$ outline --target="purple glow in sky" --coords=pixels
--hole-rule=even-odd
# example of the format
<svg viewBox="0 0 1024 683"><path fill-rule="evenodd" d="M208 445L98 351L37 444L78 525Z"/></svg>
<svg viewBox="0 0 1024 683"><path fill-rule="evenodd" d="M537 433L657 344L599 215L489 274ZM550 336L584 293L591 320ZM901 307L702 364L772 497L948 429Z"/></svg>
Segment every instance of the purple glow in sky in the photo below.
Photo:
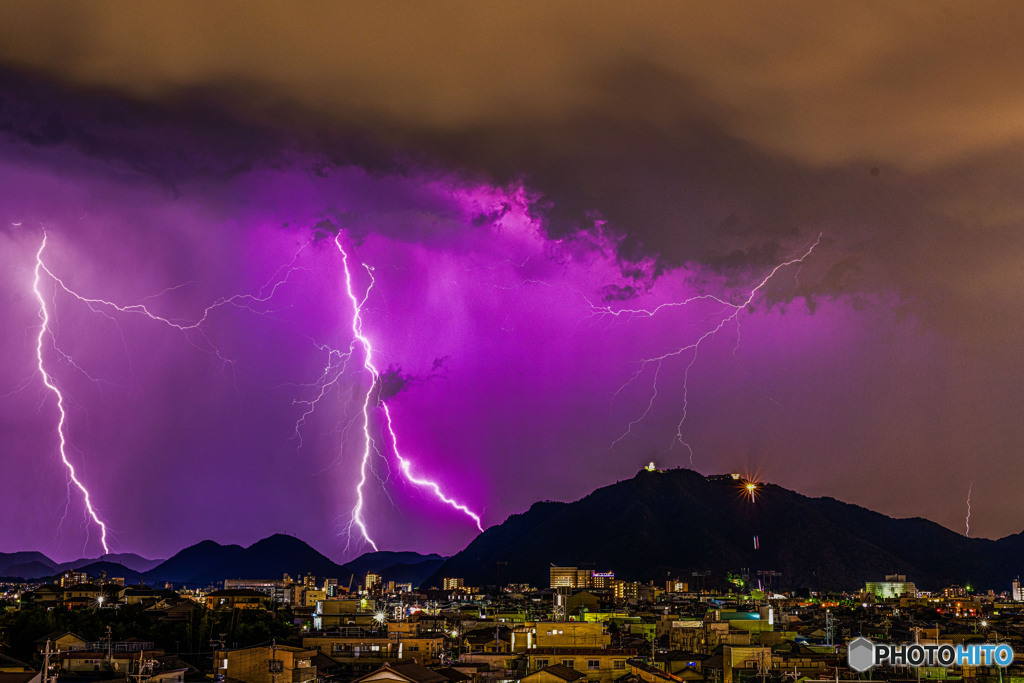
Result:
<svg viewBox="0 0 1024 683"><path fill-rule="evenodd" d="M974 536L998 537L1024 530L1019 452L1024 439L1024 308L1024 200L1014 179L1024 174L1018 81L1024 56L1002 8L906 7L888 14L859 8L823 13L814 5L646 5L625 13L614 2L556 6L464 3L379 13L345 2L283 16L277 3L250 2L242 28L232 4L186 3L172 20L148 4L127 17L108 4L0 7L0 431L6 494L0 497L0 551L39 549L59 560L101 553L101 520L110 549L163 557L205 538L246 544L276 532L293 533L339 561L372 547L453 553L486 528L542 499L571 500L654 463L711 473L738 471L812 495L830 495L895 516L923 516Z"/></svg>
<svg viewBox="0 0 1024 683"><path fill-rule="evenodd" d="M347 167L322 177L299 166L242 175L227 189L238 203L228 214L208 215L209 209L91 175L88 180L45 174L19 192L24 200L75 196L80 182L88 183L93 210L86 216L55 201L39 215L13 215L6 233L9 286L30 275L42 229L50 232L43 273L57 351L49 362L74 405L66 424L71 457L84 474L101 461L103 475L87 478L101 516L111 524L111 547L157 553L172 546L146 547L151 526L125 527L140 514L131 507L155 495L163 504L148 512L163 518L161 535L198 540L173 524L191 506L230 535L255 515L268 530L291 530L326 547L347 547L351 521L359 527L354 546L377 535L390 548L410 543L427 551L441 534L463 541L476 531L475 509L493 509L495 496L528 505L533 485L521 497L504 490L503 481L523 481L529 452L554 460L573 440L624 476L642 459L679 460L685 424L666 430L658 421L685 412L685 403L645 395L656 387L644 371L651 355L711 341L729 323L724 342L741 353L738 334L760 287L773 287L774 270L740 286L717 281L696 287L685 268L664 275L637 302L664 310L687 298L664 323L633 312L608 294L630 288L637 277L624 277L612 240L599 232L556 241L545 236L528 191L427 176L378 177ZM39 389L27 380L6 401L35 406L24 439L39 455L56 450L53 405L23 398ZM99 551L83 541L81 513L61 520L45 512L33 527L54 524L55 543L67 553ZM63 473L36 462L48 510L63 511ZM134 229L140 222L172 233L150 235L162 245L150 253ZM395 526L443 528L418 545L415 536L394 535ZM397 452L392 418L409 427L401 430L417 465ZM437 477L443 488L424 496L412 469ZM668 376L679 383L697 358L687 355ZM378 264L351 272L341 237L362 262ZM9 371L16 375L20 353L11 339ZM33 175L7 165L8 178ZM455 503L468 520L437 501ZM72 511L85 502L72 494ZM575 436L582 422L590 437Z"/></svg>

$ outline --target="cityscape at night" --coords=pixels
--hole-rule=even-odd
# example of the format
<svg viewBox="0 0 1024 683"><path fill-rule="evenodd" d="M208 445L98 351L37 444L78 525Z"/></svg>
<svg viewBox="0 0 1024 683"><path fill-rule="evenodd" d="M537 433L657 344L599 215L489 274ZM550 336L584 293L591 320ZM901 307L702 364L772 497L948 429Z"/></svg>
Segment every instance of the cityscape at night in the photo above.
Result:
<svg viewBox="0 0 1024 683"><path fill-rule="evenodd" d="M1011 2L814 3L810 2L341 2L0 2L0 426L4 491L0 498L0 683L93 681L259 683L636 683L942 679L979 683L1024 683L1024 467L1024 352L1024 194L1015 178L1024 177L1024 9Z"/></svg>

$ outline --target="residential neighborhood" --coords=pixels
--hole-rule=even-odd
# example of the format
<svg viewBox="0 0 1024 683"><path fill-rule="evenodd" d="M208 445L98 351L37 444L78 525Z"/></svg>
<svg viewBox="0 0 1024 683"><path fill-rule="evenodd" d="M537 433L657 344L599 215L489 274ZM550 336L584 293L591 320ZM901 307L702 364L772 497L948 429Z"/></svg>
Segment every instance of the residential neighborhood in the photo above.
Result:
<svg viewBox="0 0 1024 683"><path fill-rule="evenodd" d="M921 591L906 575L885 575L853 592L792 594L765 590L766 573L730 572L722 589L704 572L668 579L662 584L617 578L614 571L551 565L548 585L467 586L460 577L448 577L436 588L383 582L373 571L344 585L343 577L289 576L226 580L221 586L157 588L68 572L51 583L4 583L0 644L0 683L40 683L111 680L238 683L463 683L576 683L686 683L805 682L845 680L960 680L972 682L1024 680L1024 660L1007 666L875 667L862 674L848 667L846 646L859 636L881 643L922 643L934 645L1006 644L1024 654L1024 605L1016 579L1004 593L974 591L968 586L949 586L940 591Z"/></svg>

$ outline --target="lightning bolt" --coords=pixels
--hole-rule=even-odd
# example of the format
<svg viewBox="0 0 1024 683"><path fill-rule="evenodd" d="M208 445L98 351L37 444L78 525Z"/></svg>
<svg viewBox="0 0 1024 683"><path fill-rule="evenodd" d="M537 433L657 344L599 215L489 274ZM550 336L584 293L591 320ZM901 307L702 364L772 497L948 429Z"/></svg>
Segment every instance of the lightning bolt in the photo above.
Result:
<svg viewBox="0 0 1024 683"><path fill-rule="evenodd" d="M221 297L203 309L199 316L191 322L173 319L157 314L142 303L127 305L121 305L106 299L86 297L72 289L43 263L38 265L64 292L86 305L94 312L109 316L104 309L111 309L124 314L138 314L182 332L198 331L211 347L203 350L189 336L189 342L198 349L206 351L212 350L224 365L232 364L203 333L201 327L217 309L226 306L249 310L255 313L263 313L253 308L258 304L265 303L272 299L280 287L284 285L295 271L303 269L295 265L303 250L309 246L309 241L296 251L290 263L281 266L261 288L257 294L236 294L229 297ZM149 300L165 293L186 286L181 284L166 289L156 295L145 297Z"/></svg>
<svg viewBox="0 0 1024 683"><path fill-rule="evenodd" d="M56 348L56 341L49 327L50 318L48 309L40 288L41 271L47 270L43 264L42 255L46 245L46 233L36 254L36 263L34 271L33 291L39 304L39 315L41 322L36 345L36 354L38 371L47 389L55 396L59 415L57 429L59 444L59 454L67 472L70 481L82 494L87 512L92 520L101 530L100 539L105 554L110 552L107 540L107 526L102 520L93 506L89 491L78 477L74 467L67 457L67 442L66 429L67 417L64 405L64 396L46 369L43 350L44 340L48 335Z"/></svg>
<svg viewBox="0 0 1024 683"><path fill-rule="evenodd" d="M138 314L185 333L195 330L202 334L201 327L218 308L229 306L261 313L255 306L269 301L299 268L296 263L308 243L298 249L289 263L279 267L256 294L238 294L218 299L202 310L199 316L191 322L176 320L155 313L144 304L121 305L109 300L84 296L73 289L61 278L47 267L43 257L47 242L45 231L36 256L33 288L40 307L41 326L36 345L37 365L46 387L56 396L59 413L58 429L61 458L69 475L69 492L72 484L82 493L89 516L101 529L101 541L105 553L110 553L107 541L107 526L100 518L93 505L90 494L67 457L67 448L65 398L50 374L46 371L43 351L44 337L50 336L54 350L72 366L92 381L101 381L90 375L56 345L56 341L49 327L50 315L40 288L41 277L44 273L60 289L98 314L113 319L108 310L126 314ZM152 299L186 285L181 283L142 300ZM207 338L211 348L223 363L231 363ZM335 362L333 355L328 367L328 372ZM200 347L189 337L192 346Z"/></svg>
<svg viewBox="0 0 1024 683"><path fill-rule="evenodd" d="M971 482L969 486L966 503L967 507L965 522L966 531L964 536L969 537L970 527L971 505L971 495L973 487L973 482Z"/></svg>
<svg viewBox="0 0 1024 683"><path fill-rule="evenodd" d="M362 263L371 281L362 300L356 296L349 261L349 256L342 245L340 232L335 238L335 244L341 256L347 294L352 306L351 328L354 340L363 348L363 366L370 377L371 383L365 395L362 408L364 447L360 469L360 477L356 487L357 501L352 510L351 523L359 529L366 542L377 551L377 546L369 534L363 515L364 505L363 488L366 482L370 458L377 448L370 427L371 409L379 404L384 426L390 440L391 450L400 465L401 471L408 481L417 486L430 490L437 499L470 517L475 523L478 530L483 531L480 517L463 504L445 495L436 482L413 475L411 462L400 453L389 408L378 392L381 374L374 362L372 341L363 332L362 307L374 283L373 269Z"/></svg>
<svg viewBox="0 0 1024 683"><path fill-rule="evenodd" d="M633 427L644 420L650 413L657 397L657 378L663 363L667 360L687 353L691 354L684 371L682 387L682 412L673 441L678 442L688 450L691 467L693 463L693 451L682 435L683 426L687 418L688 402L688 376L698 356L701 346L729 324L734 322L738 327L740 313L751 304L758 294L773 278L779 271L787 267L803 263L821 242L822 236L820 233L813 243L800 255L777 265L754 286L740 303L732 303L722 298L708 294L697 295L684 300L664 303L650 309L624 309L614 310L609 307L590 307L594 313L633 317L652 317L666 309L683 307L698 301L712 301L724 307L726 312L717 324L689 344L682 346L658 356L642 359L636 372L616 391L616 395L639 378L650 365L655 365L655 370L650 399L644 411L637 417L629 422L625 431L611 443L613 447L632 433Z"/></svg>

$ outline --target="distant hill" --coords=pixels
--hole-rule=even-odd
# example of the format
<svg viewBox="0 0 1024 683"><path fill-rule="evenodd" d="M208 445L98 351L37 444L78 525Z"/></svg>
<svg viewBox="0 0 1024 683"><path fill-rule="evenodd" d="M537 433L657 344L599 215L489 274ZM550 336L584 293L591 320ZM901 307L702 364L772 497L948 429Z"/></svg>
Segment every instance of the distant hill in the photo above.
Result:
<svg viewBox="0 0 1024 683"><path fill-rule="evenodd" d="M116 563L124 566L132 570L143 574L166 561L163 559L151 559L145 558L134 553L109 553L97 558L101 561Z"/></svg>
<svg viewBox="0 0 1024 683"><path fill-rule="evenodd" d="M54 574L54 567L39 561L32 561L19 564L10 565L3 571L3 576L10 578L18 578L26 580L34 580L50 576Z"/></svg>
<svg viewBox="0 0 1024 683"><path fill-rule="evenodd" d="M436 570L445 559L439 555L387 551L367 553L344 565L337 564L301 540L284 534L275 534L246 548L239 545L223 545L211 540L206 540L183 549L167 560L148 560L133 553L106 554L99 559L84 558L72 562L58 564L39 552L27 551L0 554L0 576L33 580L54 577L71 568L97 578L104 570L108 577L122 577L130 584L145 583L152 586L167 582L188 585L219 585L226 579L281 579L286 572L295 579L310 573L320 578L337 578L343 586L352 575L356 584L363 583L367 571L381 573L385 581L408 582L417 585Z"/></svg>
<svg viewBox="0 0 1024 683"><path fill-rule="evenodd" d="M383 570L382 577L385 582L392 581L399 583L410 583L414 587L418 587L441 567L447 558L437 557L437 559L430 559L412 563L401 563L390 566Z"/></svg>
<svg viewBox="0 0 1024 683"><path fill-rule="evenodd" d="M21 576L10 571L11 567L22 565L26 566L34 563L48 568L50 574L56 571L57 563L52 560L41 552L33 551L20 551L9 553L0 553L0 576Z"/></svg>
<svg viewBox="0 0 1024 683"><path fill-rule="evenodd" d="M92 577L96 578L105 573L108 579L116 577L125 578L125 585L136 585L143 582L143 576L127 567L117 563L102 561L94 561L91 563L77 568L77 571L83 572Z"/></svg>
<svg viewBox="0 0 1024 683"><path fill-rule="evenodd" d="M136 572L145 572L165 561L160 559L152 560L145 558L134 553L109 553L96 558L82 558L69 562L62 563L56 566L56 572L61 573L70 569L79 570L84 566L99 562L108 562L118 564Z"/></svg>
<svg viewBox="0 0 1024 683"><path fill-rule="evenodd" d="M922 518L893 519L867 509L829 498L810 498L775 485L760 485L752 501L737 481L710 479L692 471L681 470L641 472L631 479L602 488L574 503L542 502L479 535L463 551L448 559L423 585L440 586L444 577L461 577L470 585L495 584L498 562L502 562L505 580L548 586L550 565L591 566L630 580L664 580L668 575L689 581L694 570L710 570L720 582L726 572L749 568L755 581L757 569L780 571L780 588L852 589L894 573L904 573L922 589L939 589L955 583L1004 590L1024 566L1024 533L996 541L968 538Z"/></svg>
<svg viewBox="0 0 1024 683"><path fill-rule="evenodd" d="M299 539L286 534L275 534L233 554L226 562L189 577L188 583L206 583L222 581L227 578L242 579L280 579L286 573L296 579L309 572L319 577L339 577L343 571L342 567Z"/></svg>
<svg viewBox="0 0 1024 683"><path fill-rule="evenodd" d="M411 565L429 561L444 560L442 556L435 554L425 555L410 551L375 551L365 553L353 560L342 565L346 571L353 574L357 577L364 576L368 572L383 573L390 568L400 565Z"/></svg>
<svg viewBox="0 0 1024 683"><path fill-rule="evenodd" d="M167 560L146 573L146 580L152 582L162 582L187 583L194 577L198 577L208 574L217 568L227 563L244 549L239 545L222 545L210 540L205 540L180 551Z"/></svg>
<svg viewBox="0 0 1024 683"><path fill-rule="evenodd" d="M97 558L81 558L70 562L60 563L55 562L42 553L34 551L22 551L11 553L0 553L0 576L18 577L26 579L37 579L56 575L71 569L80 570L84 567L100 562L116 564L122 567L121 572L115 576L136 573L143 573L164 562L164 560L151 560L132 553L110 553Z"/></svg>

